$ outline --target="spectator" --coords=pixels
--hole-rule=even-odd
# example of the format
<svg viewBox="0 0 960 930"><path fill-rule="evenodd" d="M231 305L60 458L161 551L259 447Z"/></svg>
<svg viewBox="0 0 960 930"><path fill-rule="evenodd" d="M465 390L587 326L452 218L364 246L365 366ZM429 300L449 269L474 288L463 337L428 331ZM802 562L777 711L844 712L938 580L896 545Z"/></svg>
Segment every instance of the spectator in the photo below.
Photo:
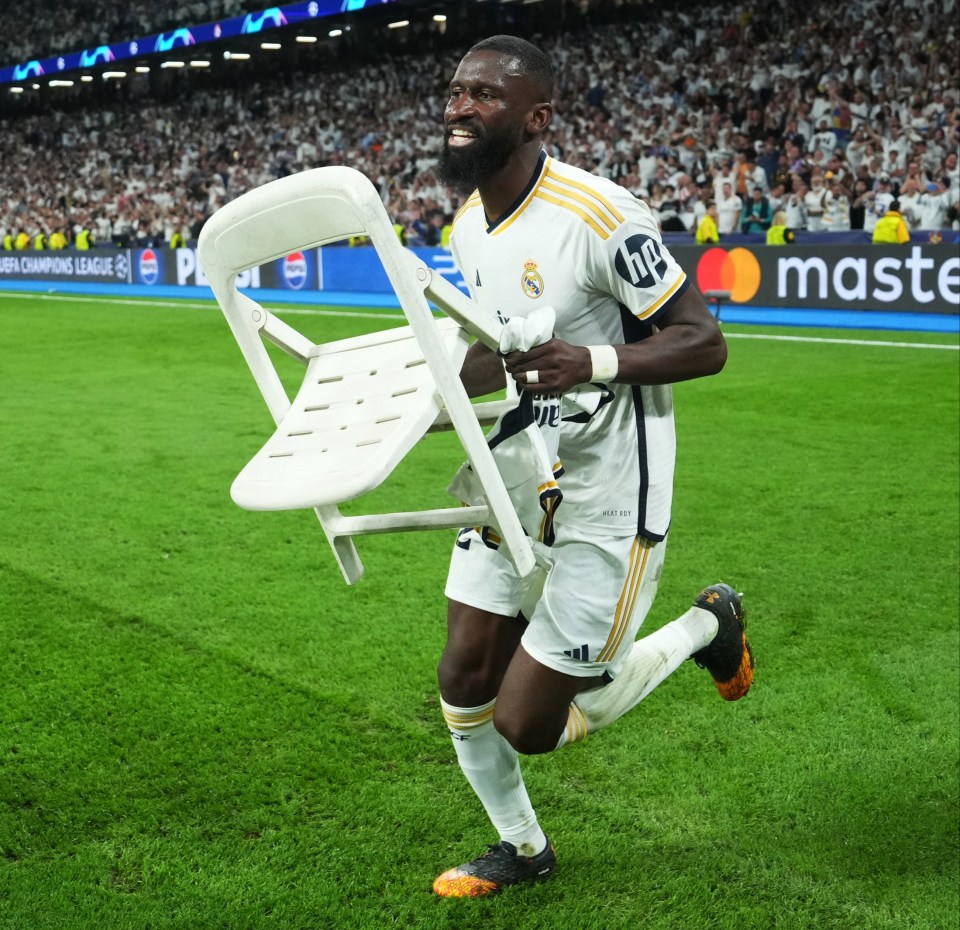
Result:
<svg viewBox="0 0 960 930"><path fill-rule="evenodd" d="M914 178L907 178L902 184L898 198L901 213L908 225L908 229L912 231L918 228L920 220L920 212L919 199L921 191L919 182Z"/></svg>
<svg viewBox="0 0 960 930"><path fill-rule="evenodd" d="M824 228L829 231L847 231L851 229L850 209L851 205L847 192L838 179L834 178L827 195L823 220Z"/></svg>
<svg viewBox="0 0 960 930"><path fill-rule="evenodd" d="M918 216L917 229L922 230L939 230L948 227L947 214L951 204L951 197L945 178L937 182L929 184L924 192L919 195L917 212Z"/></svg>
<svg viewBox="0 0 960 930"><path fill-rule="evenodd" d="M808 151L813 153L819 150L826 159L831 155L837 146L837 138L833 130L830 128L828 119L825 117L820 119L818 129L811 139Z"/></svg>
<svg viewBox="0 0 960 930"><path fill-rule="evenodd" d="M864 230L872 234L878 222L884 215L895 200L892 190L892 183L890 177L882 174L877 181L877 189L874 193L865 216Z"/></svg>
<svg viewBox="0 0 960 930"><path fill-rule="evenodd" d="M684 225L681 215L683 207L681 202L677 196L674 184L666 184L664 195L657 212L658 220L661 230L665 232L686 232L688 228Z"/></svg>
<svg viewBox="0 0 960 930"><path fill-rule="evenodd" d="M718 229L721 236L727 235L736 232L743 208L742 199L733 192L733 185L729 180L722 183L722 195L716 203L718 211Z"/></svg>
<svg viewBox="0 0 960 930"><path fill-rule="evenodd" d="M850 229L855 230L864 230L866 212L873 199L874 195L866 180L857 178L854 186L853 199L850 208Z"/></svg>
<svg viewBox="0 0 960 930"><path fill-rule="evenodd" d="M825 226L823 219L825 211L828 192L822 174L817 172L812 175L810 187L804 197L804 205L807 222L807 229L811 232L819 232L824 230Z"/></svg>
<svg viewBox="0 0 960 930"><path fill-rule="evenodd" d="M769 200L764 195L762 187L756 185L751 192L751 199L742 207L741 222L741 232L746 233L764 233L770 228L772 221L772 212Z"/></svg>
<svg viewBox="0 0 960 930"><path fill-rule="evenodd" d="M808 189L799 179L794 186L794 193L790 194L786 201L785 208L787 226L796 229L806 229L806 211L805 202Z"/></svg>

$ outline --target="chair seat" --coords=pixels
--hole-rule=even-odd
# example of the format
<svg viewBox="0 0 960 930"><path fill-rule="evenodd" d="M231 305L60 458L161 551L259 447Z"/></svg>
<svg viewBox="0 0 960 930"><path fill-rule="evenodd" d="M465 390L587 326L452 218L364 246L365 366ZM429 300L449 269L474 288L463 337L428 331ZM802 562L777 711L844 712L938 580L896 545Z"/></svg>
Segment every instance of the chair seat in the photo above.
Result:
<svg viewBox="0 0 960 930"><path fill-rule="evenodd" d="M272 436L235 479L231 489L232 500L245 509L263 511L318 507L353 499L379 486L435 422L442 406L434 378L412 329L407 327L315 347L300 390ZM446 318L436 323L446 351L459 365L466 350L467 336L455 322Z"/></svg>

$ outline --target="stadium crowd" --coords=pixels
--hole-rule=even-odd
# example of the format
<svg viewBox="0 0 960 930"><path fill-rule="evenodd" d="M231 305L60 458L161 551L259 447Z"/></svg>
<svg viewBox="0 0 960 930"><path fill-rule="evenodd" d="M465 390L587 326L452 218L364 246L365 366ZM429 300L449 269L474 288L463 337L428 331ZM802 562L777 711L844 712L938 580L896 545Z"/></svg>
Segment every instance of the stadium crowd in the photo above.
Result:
<svg viewBox="0 0 960 930"><path fill-rule="evenodd" d="M957 0L856 0L844 5L816 0L790 9L769 0L716 1L670 10L642 0L622 8L617 23L584 22L578 28L537 38L557 67L556 115L547 142L550 154L616 181L652 206L664 231L694 235L711 202L720 236L784 226L811 232L860 229L870 232L889 209L899 209L910 231L940 236L940 231L960 228L960 73L957 62ZM52 109L0 121L0 231L9 249L81 243L178 244L194 239L212 211L251 187L305 168L330 164L353 165L374 180L404 239L412 245L437 243L457 206L433 176L448 78L464 49L426 48L418 54L387 55L360 68L271 77L223 86L200 86L170 102L145 98L132 107L119 102L96 107ZM141 32L148 28L146 3L123 4ZM181 3L190 17L240 3Z"/></svg>

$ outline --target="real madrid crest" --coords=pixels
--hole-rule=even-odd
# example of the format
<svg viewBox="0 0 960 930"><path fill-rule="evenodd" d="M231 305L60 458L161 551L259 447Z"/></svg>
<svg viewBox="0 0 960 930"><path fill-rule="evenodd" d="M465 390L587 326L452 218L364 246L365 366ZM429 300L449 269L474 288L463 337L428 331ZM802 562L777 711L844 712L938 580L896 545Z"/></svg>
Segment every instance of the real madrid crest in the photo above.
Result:
<svg viewBox="0 0 960 930"><path fill-rule="evenodd" d="M542 294L544 289L544 283L542 278L537 269L537 263L532 260L527 260L524 264L524 270L521 276L521 286L524 293L529 297L533 299L539 298Z"/></svg>

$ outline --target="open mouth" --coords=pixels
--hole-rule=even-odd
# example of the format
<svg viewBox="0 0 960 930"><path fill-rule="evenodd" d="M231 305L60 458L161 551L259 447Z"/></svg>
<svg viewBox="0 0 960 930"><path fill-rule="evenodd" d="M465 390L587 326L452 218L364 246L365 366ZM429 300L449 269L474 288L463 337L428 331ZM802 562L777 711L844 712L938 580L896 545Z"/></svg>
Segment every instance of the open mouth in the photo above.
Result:
<svg viewBox="0 0 960 930"><path fill-rule="evenodd" d="M471 130L461 126L453 126L448 128L447 133L447 144L451 147L461 147L468 146L477 140L477 134Z"/></svg>

